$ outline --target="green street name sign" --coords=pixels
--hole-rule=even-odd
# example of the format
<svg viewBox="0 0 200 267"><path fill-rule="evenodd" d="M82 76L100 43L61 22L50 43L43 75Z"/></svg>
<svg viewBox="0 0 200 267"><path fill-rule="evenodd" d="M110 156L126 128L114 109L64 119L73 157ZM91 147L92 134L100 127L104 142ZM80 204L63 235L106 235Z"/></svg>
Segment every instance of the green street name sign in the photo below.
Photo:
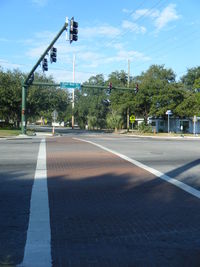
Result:
<svg viewBox="0 0 200 267"><path fill-rule="evenodd" d="M74 89L76 88L79 89L81 88L81 83L66 82L61 82L60 84L60 88L67 89L75 88Z"/></svg>

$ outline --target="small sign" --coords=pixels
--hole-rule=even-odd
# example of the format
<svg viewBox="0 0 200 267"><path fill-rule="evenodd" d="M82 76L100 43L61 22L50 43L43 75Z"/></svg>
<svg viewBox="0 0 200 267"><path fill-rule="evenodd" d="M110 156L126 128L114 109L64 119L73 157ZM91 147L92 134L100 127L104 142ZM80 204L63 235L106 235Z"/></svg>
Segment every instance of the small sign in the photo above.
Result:
<svg viewBox="0 0 200 267"><path fill-rule="evenodd" d="M197 117L198 116L194 115L193 122L197 122Z"/></svg>
<svg viewBox="0 0 200 267"><path fill-rule="evenodd" d="M56 120L58 116L58 112L55 110L54 110L51 115L52 115L53 120L55 121Z"/></svg>
<svg viewBox="0 0 200 267"><path fill-rule="evenodd" d="M166 113L166 115L172 115L172 111L171 110L167 110Z"/></svg>
<svg viewBox="0 0 200 267"><path fill-rule="evenodd" d="M135 122L135 117L136 116L132 115L130 117L130 122L133 123Z"/></svg>
<svg viewBox="0 0 200 267"><path fill-rule="evenodd" d="M66 82L61 82L60 84L60 88L67 89L77 89L75 88L80 89L81 87L81 83Z"/></svg>

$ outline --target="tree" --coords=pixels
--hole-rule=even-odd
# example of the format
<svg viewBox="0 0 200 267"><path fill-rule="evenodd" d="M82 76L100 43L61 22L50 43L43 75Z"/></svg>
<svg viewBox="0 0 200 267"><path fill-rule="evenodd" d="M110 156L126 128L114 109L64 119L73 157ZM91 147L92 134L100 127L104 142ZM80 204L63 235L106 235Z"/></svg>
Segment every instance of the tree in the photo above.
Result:
<svg viewBox="0 0 200 267"><path fill-rule="evenodd" d="M107 97L108 99L106 90L99 89L93 88L85 88L80 91L76 91L75 102L75 109L74 111L76 120L77 120L80 127L84 128L86 124L87 124L93 128L101 128L105 127L106 123L106 117L108 106ZM100 85L104 86L105 83L104 78L102 74L90 77L88 81L84 84L85 86L90 85Z"/></svg>
<svg viewBox="0 0 200 267"><path fill-rule="evenodd" d="M199 115L200 113L200 109L198 101L198 98L196 94L190 92L186 92L188 93L184 94L184 100L181 102L179 104L176 108L175 110L176 114L177 114L181 117L193 117L195 115Z"/></svg>
<svg viewBox="0 0 200 267"><path fill-rule="evenodd" d="M69 96L67 92L61 89L53 87L48 87L40 86L42 87L34 86L30 86L28 89L27 100L28 120L34 121L38 118L43 117L49 121L53 120L51 115L54 110L57 110L58 114L58 121L64 121L66 116L67 109L70 104ZM35 81L37 81L49 83L54 83L53 79L51 76L47 77L43 75L35 74Z"/></svg>
<svg viewBox="0 0 200 267"><path fill-rule="evenodd" d="M138 77L139 83L139 91L134 99L134 102L136 113L143 116L145 123L147 123L147 120L150 115L157 115L161 107L170 106L170 99L165 99L165 97L173 87L175 83L175 75L171 69L165 69L163 65L152 65L147 71L142 73L140 77ZM161 112L163 113L163 109Z"/></svg>
<svg viewBox="0 0 200 267"><path fill-rule="evenodd" d="M163 119L166 115L166 111L168 110L172 110L174 115L175 115L179 116L180 114L178 112L177 106L184 102L185 96L185 91L177 87L176 84L166 84L162 89L158 91L158 93L153 96L150 110L150 114L153 116L159 117L163 117Z"/></svg>
<svg viewBox="0 0 200 267"><path fill-rule="evenodd" d="M116 132L118 128L121 128L122 124L122 117L121 115L116 112L118 111L111 111L111 113L108 113L106 120L107 122L107 127L110 129L115 129Z"/></svg>
<svg viewBox="0 0 200 267"><path fill-rule="evenodd" d="M9 71L9 70L5 72L1 69L0 70L0 119L5 121L7 125L11 122L16 126L19 125L21 114L21 83L20 78L23 74L18 70L14 70L13 72Z"/></svg>
<svg viewBox="0 0 200 267"><path fill-rule="evenodd" d="M181 81L184 85L186 89L190 90L194 89L195 80L199 79L200 77L200 66L198 67L196 67L188 69L186 74L182 76L180 80L181 80Z"/></svg>

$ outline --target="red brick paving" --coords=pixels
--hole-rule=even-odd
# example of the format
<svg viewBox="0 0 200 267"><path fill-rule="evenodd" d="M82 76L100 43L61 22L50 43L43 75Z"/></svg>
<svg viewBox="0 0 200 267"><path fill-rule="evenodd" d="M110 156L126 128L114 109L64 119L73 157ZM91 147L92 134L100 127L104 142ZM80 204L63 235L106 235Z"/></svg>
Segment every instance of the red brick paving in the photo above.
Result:
<svg viewBox="0 0 200 267"><path fill-rule="evenodd" d="M200 266L200 201L172 185L168 184L145 171L119 158L92 145L66 137L50 139L47 142L47 155L48 183L52 238L52 250L53 266L163 266Z"/></svg>

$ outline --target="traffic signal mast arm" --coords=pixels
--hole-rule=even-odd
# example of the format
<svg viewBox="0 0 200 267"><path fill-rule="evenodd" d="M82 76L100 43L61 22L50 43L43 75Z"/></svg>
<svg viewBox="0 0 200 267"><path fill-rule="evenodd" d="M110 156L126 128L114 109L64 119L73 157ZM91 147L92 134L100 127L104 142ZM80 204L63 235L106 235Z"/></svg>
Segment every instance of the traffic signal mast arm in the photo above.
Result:
<svg viewBox="0 0 200 267"><path fill-rule="evenodd" d="M101 90L106 89L110 89L110 87L105 86L91 85L81 85L81 88L85 88L98 89L103 89ZM112 90L132 90L136 91L136 88L121 87L114 87L112 84Z"/></svg>
<svg viewBox="0 0 200 267"><path fill-rule="evenodd" d="M33 74L34 72L40 64L41 62L45 57L50 50L53 46L54 44L65 30L67 29L68 25L68 21L66 18L66 21L64 25L61 30L60 30L56 36L44 52L39 59L30 72L27 77L24 83L25 86L29 85L28 80L29 82L29 80Z"/></svg>

